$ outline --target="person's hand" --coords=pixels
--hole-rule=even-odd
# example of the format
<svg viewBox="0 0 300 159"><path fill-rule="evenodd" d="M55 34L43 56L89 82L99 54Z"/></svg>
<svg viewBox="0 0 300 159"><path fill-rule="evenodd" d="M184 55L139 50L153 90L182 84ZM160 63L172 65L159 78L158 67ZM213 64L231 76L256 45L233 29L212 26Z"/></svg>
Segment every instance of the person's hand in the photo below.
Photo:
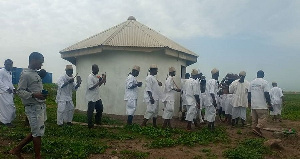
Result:
<svg viewBox="0 0 300 159"><path fill-rule="evenodd" d="M200 109L200 105L201 104L197 103L197 108Z"/></svg>
<svg viewBox="0 0 300 159"><path fill-rule="evenodd" d="M42 100L46 99L47 95L40 93L34 93L33 92L32 97L35 98Z"/></svg>
<svg viewBox="0 0 300 159"><path fill-rule="evenodd" d="M162 86L162 83L158 81L158 85L161 86Z"/></svg>
<svg viewBox="0 0 300 159"><path fill-rule="evenodd" d="M138 82L137 85L139 87L143 86L142 85L142 82Z"/></svg>
<svg viewBox="0 0 300 159"><path fill-rule="evenodd" d="M177 92L181 92L181 89L176 89Z"/></svg>
<svg viewBox="0 0 300 159"><path fill-rule="evenodd" d="M76 79L77 83L80 84L81 84L82 80L80 76L77 76Z"/></svg>
<svg viewBox="0 0 300 159"><path fill-rule="evenodd" d="M70 78L72 79L69 79L68 83L73 83L74 82L74 78Z"/></svg>
<svg viewBox="0 0 300 159"><path fill-rule="evenodd" d="M154 104L155 101L154 101L153 97L150 97L150 103L153 104Z"/></svg>

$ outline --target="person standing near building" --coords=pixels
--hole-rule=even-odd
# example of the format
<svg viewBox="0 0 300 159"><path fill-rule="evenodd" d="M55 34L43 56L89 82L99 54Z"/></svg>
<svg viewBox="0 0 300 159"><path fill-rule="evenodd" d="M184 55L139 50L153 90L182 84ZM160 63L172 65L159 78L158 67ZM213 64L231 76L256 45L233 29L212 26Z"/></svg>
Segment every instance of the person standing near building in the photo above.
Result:
<svg viewBox="0 0 300 159"><path fill-rule="evenodd" d="M153 64L150 67L149 72L151 73L146 78L144 96L144 102L145 102L147 106L143 121L141 125L142 126L146 126L147 122L150 118L153 118L153 126L156 127L157 127L156 121L157 123L157 118L159 107L159 99L161 99L161 92L159 87L162 86L162 83L157 80L155 76L156 75L157 75L158 70L157 65Z"/></svg>
<svg viewBox="0 0 300 159"><path fill-rule="evenodd" d="M198 122L196 119L197 110L197 106L199 109L200 105L200 97L199 99L200 91L200 86L197 80L196 80L198 76L198 71L195 69L193 69L191 73L191 75L192 77L187 80L186 83L186 93L187 109L186 120L188 121L187 125L187 129L189 132L192 128L191 126L192 124L193 121L195 125L195 127L199 127Z"/></svg>
<svg viewBox="0 0 300 159"><path fill-rule="evenodd" d="M238 122L239 118L241 119L241 122L243 126L245 125L246 117L246 109L248 105L247 95L248 93L249 83L246 79L245 81L246 72L245 71L241 71L239 74L240 79L238 79L231 83L229 87L229 93L231 93L233 94L233 98L232 105L233 106L232 113L232 126L234 126L239 123Z"/></svg>
<svg viewBox="0 0 300 159"><path fill-rule="evenodd" d="M270 97L269 93L269 89L268 82L262 78L264 78L264 72L260 69L257 73L257 78L250 82L250 85L248 91L248 106L251 108L252 112L252 124L253 130L252 128L253 133L263 138L261 130L265 125L267 121L268 113L268 109L272 110Z"/></svg>
<svg viewBox="0 0 300 159"><path fill-rule="evenodd" d="M125 87L125 92L124 99L126 102L126 115L128 115L127 124L130 125L132 124L134 114L136 110L137 105L138 91L138 87L140 87L142 86L142 82L138 82L136 79L136 78L139 74L140 70L140 67L138 66L134 66L132 69L132 71L128 76L126 80Z"/></svg>
<svg viewBox="0 0 300 159"><path fill-rule="evenodd" d="M14 125L12 123L16 116L16 109L14 103L13 98L15 91L15 89L12 82L12 74L13 62L11 59L7 59L4 63L4 68L0 69L0 122L8 127L14 127Z"/></svg>
<svg viewBox="0 0 300 159"><path fill-rule="evenodd" d="M205 109L205 120L208 121L208 129L213 130L214 130L215 126L214 124L216 115L217 101L217 93L219 88L218 84L219 70L215 68L211 71L212 77L212 78L207 81L206 85L206 89L209 100L208 106Z"/></svg>
<svg viewBox="0 0 300 159"><path fill-rule="evenodd" d="M164 119L163 128L170 127L168 128L172 128L171 125L171 120L173 116L174 111L175 97L175 92L179 92L181 91L177 86L174 80L174 76L176 75L176 71L174 67L170 67L169 70L169 75L167 79L166 80L164 90L164 97L162 100L162 101L164 104L163 114L162 118Z"/></svg>
<svg viewBox="0 0 300 159"><path fill-rule="evenodd" d="M97 125L101 125L101 121L103 109L103 106L102 101L100 97L100 86L106 82L106 75L104 75L101 77L97 77L98 72L99 74L99 69L98 65L94 64L92 66L92 73L88 76L87 80L87 84L86 99L88 103L87 115L88 121L88 128L92 128L94 127L93 120L93 116L94 110L96 110L95 121L95 122Z"/></svg>
<svg viewBox="0 0 300 159"><path fill-rule="evenodd" d="M60 127L61 126L65 123L67 123L67 125L72 125L72 121L74 112L74 105L72 99L72 95L73 91L77 90L80 86L81 82L81 80L80 76L76 76L77 78L77 83L74 83L73 70L73 69L72 65L66 65L65 71L66 73L59 78L57 82L58 87L57 92L56 101L58 105L57 112L57 123Z"/></svg>
<svg viewBox="0 0 300 159"><path fill-rule="evenodd" d="M187 103L186 98L186 84L185 84L188 79L190 78L190 74L189 73L185 73L185 78L183 79L181 79L181 105L179 111L180 109L179 114L180 119L181 117L181 121L184 121L185 119L187 109L186 108Z"/></svg>
<svg viewBox="0 0 300 159"><path fill-rule="evenodd" d="M277 82L272 82L272 84L273 88L271 89L269 93L270 93L271 102L273 110L274 111L270 111L270 115L274 116L273 117L273 121L279 120L280 123L281 121L281 114L282 106L283 96L282 89L277 86Z"/></svg>
<svg viewBox="0 0 300 159"><path fill-rule="evenodd" d="M45 126L44 122L45 122L47 118L46 113L46 109L45 100L47 97L47 91L43 90L43 86L42 81L40 77L37 72L41 67L44 62L44 58L42 54L38 52L32 52L29 57L29 64L28 68L24 68L21 74L20 79L18 85L17 93L20 97L25 108L25 113L29 121L30 127L32 132L26 136L16 147L9 151L10 154L15 154L18 158L22 158L21 153L22 148L30 142L33 141L34 150L36 159L41 159L41 138L44 134L45 130Z"/></svg>

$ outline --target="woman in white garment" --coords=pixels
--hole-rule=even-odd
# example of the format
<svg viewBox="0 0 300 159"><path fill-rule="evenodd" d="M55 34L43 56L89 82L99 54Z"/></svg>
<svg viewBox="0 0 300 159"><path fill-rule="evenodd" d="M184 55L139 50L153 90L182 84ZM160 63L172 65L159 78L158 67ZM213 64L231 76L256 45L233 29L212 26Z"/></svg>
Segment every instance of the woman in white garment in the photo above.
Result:
<svg viewBox="0 0 300 159"><path fill-rule="evenodd" d="M136 79L136 78L139 74L140 70L140 67L139 66L135 66L132 68L132 72L130 73L129 74L126 80L125 87L125 92L124 99L126 102L126 115L128 115L127 124L130 125L132 124L133 117L136 110L137 105L138 89L137 87L141 87L142 86L142 82L138 82Z"/></svg>
<svg viewBox="0 0 300 159"><path fill-rule="evenodd" d="M12 83L12 74L13 62L11 59L7 59L6 61L5 59L4 65L5 67L0 70L0 122L5 125L9 127L14 127L11 122L15 119L16 115L16 110L13 99L13 94L15 93L15 89Z"/></svg>
<svg viewBox="0 0 300 159"><path fill-rule="evenodd" d="M162 118L164 119L163 128L169 127L170 128L171 128L171 124L170 120L172 119L174 111L175 96L175 92L179 92L181 91L177 86L174 81L173 77L175 76L176 72L175 68L174 67L170 67L169 70L169 75L167 79L166 80L164 90L164 97L162 100L162 101L164 104L163 114Z"/></svg>

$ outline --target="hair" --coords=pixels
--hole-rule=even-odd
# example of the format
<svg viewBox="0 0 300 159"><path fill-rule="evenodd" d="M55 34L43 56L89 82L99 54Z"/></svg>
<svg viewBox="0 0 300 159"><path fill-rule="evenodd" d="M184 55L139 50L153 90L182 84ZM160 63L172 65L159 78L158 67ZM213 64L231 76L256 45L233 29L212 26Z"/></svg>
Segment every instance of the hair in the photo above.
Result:
<svg viewBox="0 0 300 159"><path fill-rule="evenodd" d="M14 62L10 59L6 59L4 62L4 63L8 63L8 62L12 63Z"/></svg>
<svg viewBox="0 0 300 159"><path fill-rule="evenodd" d="M257 72L257 77L264 77L264 71L260 70Z"/></svg>
<svg viewBox="0 0 300 159"><path fill-rule="evenodd" d="M186 73L185 76L186 79L190 77L190 74L188 73Z"/></svg>
<svg viewBox="0 0 300 159"><path fill-rule="evenodd" d="M92 66L92 70L93 69L97 67L99 68L97 64L93 64Z"/></svg>
<svg viewBox="0 0 300 159"><path fill-rule="evenodd" d="M43 59L44 57L41 53L37 52L32 52L29 56L29 62L33 60Z"/></svg>

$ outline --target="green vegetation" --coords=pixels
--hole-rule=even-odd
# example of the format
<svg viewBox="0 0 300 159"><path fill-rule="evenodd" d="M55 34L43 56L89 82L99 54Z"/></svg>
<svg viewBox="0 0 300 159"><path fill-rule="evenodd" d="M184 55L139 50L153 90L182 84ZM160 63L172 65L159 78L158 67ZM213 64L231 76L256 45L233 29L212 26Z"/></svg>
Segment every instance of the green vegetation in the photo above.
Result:
<svg viewBox="0 0 300 159"><path fill-rule="evenodd" d="M284 94L284 100L283 104L282 117L283 119L294 120L300 120L300 94Z"/></svg>
<svg viewBox="0 0 300 159"><path fill-rule="evenodd" d="M224 157L231 159L246 159L244 158L251 159L262 159L264 154L267 154L271 152L271 150L263 145L264 140L255 138L256 139L246 139L239 143L237 147L232 149L225 150L223 154L224 154Z"/></svg>

